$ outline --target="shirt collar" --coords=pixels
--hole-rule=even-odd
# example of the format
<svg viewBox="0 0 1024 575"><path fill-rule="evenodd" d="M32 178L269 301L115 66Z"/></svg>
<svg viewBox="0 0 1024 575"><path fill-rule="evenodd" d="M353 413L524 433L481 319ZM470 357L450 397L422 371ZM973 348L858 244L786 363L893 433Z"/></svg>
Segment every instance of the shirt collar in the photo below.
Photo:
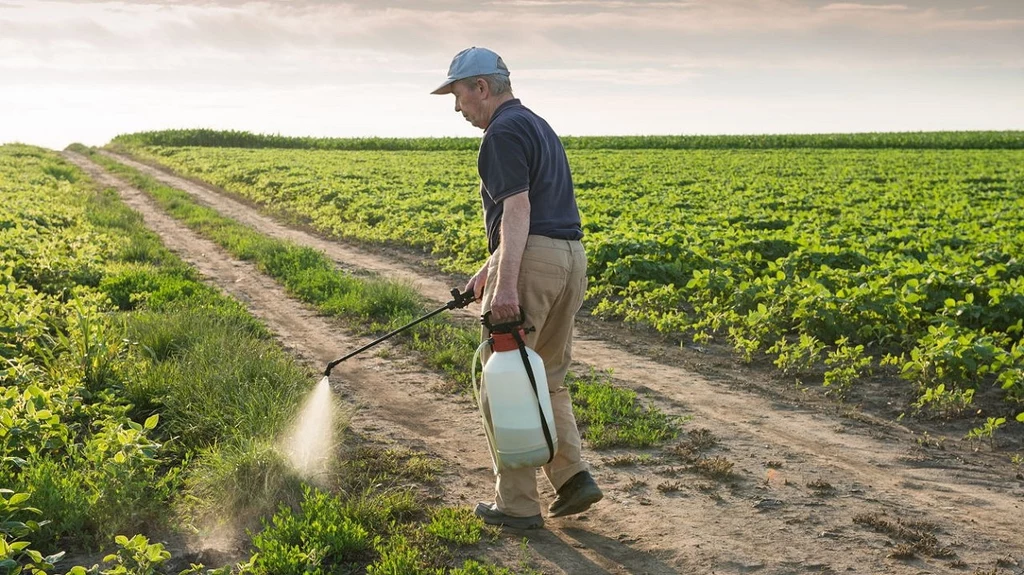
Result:
<svg viewBox="0 0 1024 575"><path fill-rule="evenodd" d="M489 123L493 123L496 117L497 118L499 114L508 109L515 106L521 106L521 102L518 98L514 98L505 102L504 102L497 107L492 115L491 119Z"/></svg>

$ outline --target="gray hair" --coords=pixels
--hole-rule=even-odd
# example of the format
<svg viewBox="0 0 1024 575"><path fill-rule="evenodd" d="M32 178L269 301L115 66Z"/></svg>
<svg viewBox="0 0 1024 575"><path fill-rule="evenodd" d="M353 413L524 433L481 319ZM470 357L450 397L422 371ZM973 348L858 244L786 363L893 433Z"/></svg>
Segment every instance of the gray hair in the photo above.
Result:
<svg viewBox="0 0 1024 575"><path fill-rule="evenodd" d="M492 74L488 75L476 76L459 80L467 85L474 84L477 79L483 79L487 84L492 95L500 95L507 92L511 94L511 82L509 76L502 74Z"/></svg>

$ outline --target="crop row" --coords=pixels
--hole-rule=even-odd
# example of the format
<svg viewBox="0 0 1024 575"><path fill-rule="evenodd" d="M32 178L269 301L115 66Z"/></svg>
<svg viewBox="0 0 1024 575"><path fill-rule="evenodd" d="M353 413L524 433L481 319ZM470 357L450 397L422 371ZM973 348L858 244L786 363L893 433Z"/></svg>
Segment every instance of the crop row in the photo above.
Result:
<svg viewBox="0 0 1024 575"><path fill-rule="evenodd" d="M654 150L569 150L583 218L591 272L590 306L598 313L646 323L662 331L704 339L724 336L748 358L767 354L786 372L824 371L824 383L842 391L874 366L894 364L920 395L919 406L952 412L966 407L978 385L996 382L1014 404L1024 399L1024 278L1024 220L1024 152L1014 151L940 150L764 150L696 151ZM349 152L156 147L134 149L136 153L260 203L304 218L328 234L364 241L393 243L431 252L448 271L470 272L485 258L474 157L471 152Z"/></svg>
<svg viewBox="0 0 1024 575"><path fill-rule="evenodd" d="M848 149L1024 149L1024 131L973 131L969 132L929 132L775 135L609 136L564 136L562 140L566 148L575 150L590 149L780 149L789 148ZM383 138L377 137L337 138L294 137L235 131L221 131L205 129L189 129L146 132L118 135L111 143L132 147L142 146L271 148L324 150L433 151L475 150L479 144L478 138Z"/></svg>

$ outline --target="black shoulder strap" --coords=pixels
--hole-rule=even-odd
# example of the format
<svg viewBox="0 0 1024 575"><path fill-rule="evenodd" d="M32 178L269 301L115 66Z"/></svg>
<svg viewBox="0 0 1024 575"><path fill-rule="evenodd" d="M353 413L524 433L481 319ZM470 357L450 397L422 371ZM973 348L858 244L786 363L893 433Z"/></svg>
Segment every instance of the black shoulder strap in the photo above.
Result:
<svg viewBox="0 0 1024 575"><path fill-rule="evenodd" d="M539 394L535 377L529 357L526 350L526 345L520 334L520 330L514 330L512 333L517 344L528 376L537 401L538 408L542 429L549 451L549 457L546 463L550 463L553 459L555 453L555 449L548 424L545 415L541 406Z"/></svg>

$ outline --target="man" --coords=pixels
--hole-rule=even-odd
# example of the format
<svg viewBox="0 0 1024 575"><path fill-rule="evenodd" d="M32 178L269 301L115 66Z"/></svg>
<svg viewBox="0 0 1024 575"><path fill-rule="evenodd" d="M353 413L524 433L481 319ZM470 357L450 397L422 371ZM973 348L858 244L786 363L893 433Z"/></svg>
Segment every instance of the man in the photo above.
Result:
<svg viewBox="0 0 1024 575"><path fill-rule="evenodd" d="M473 47L458 53L452 61L446 81L432 93L455 95L455 111L484 132L477 159L490 257L466 285L482 303L482 312L491 311L491 324L518 320L521 305L526 315L525 326L536 328L527 335L527 343L544 361L559 447L550 463L541 468L558 494L548 510L552 517L581 513L604 497L581 458L581 442L564 379L571 360L572 334L575 313L580 309L587 283L586 258L581 242L583 234L567 158L561 142L548 123L521 104L512 94L508 68L497 54L485 48ZM500 471L497 478L495 503L479 503L474 512L489 524L528 529L543 527L535 468Z"/></svg>

